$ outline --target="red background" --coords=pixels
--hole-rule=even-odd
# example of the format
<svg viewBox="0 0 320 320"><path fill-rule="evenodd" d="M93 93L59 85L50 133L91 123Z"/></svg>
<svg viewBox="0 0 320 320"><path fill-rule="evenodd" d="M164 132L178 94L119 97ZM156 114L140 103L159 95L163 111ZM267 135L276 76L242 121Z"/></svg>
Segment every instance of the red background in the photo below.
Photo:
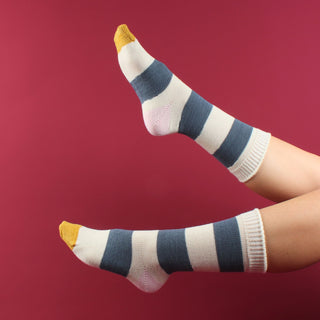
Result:
<svg viewBox="0 0 320 320"><path fill-rule="evenodd" d="M0 1L0 150L1 258L0 319L265 319L318 319L320 285L319 264L295 273L275 275L194 273L175 273L160 291L152 295L142 293L122 277L88 267L77 260L59 238L58 225L63 219L95 228L113 228L142 229L175 228L207 223L230 217L253 208L267 206L270 202L246 189L215 160L189 139L178 135L157 138L150 136L144 128L138 99L120 71L113 42L113 35L118 24L127 23L145 48L206 99L246 122L314 153L319 153L319 123L320 25L318 1L237 1L178 1L52 0Z"/></svg>

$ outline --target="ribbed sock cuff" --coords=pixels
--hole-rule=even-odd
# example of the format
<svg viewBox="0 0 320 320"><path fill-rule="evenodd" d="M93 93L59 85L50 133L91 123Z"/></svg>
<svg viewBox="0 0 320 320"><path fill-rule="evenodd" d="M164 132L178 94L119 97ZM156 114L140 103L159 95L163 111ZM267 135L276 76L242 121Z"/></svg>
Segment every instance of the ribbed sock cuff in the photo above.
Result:
<svg viewBox="0 0 320 320"><path fill-rule="evenodd" d="M269 145L271 134L256 128L254 128L250 139L245 149L235 164L231 167L229 169L230 172L237 177L240 182L246 182L256 174L263 160Z"/></svg>
<svg viewBox="0 0 320 320"><path fill-rule="evenodd" d="M239 227L241 228L243 252L244 256L245 272L252 272L265 273L267 270L267 259L265 237L262 219L261 218L260 212L257 208L251 211L242 214L238 217L241 219L241 223Z"/></svg>

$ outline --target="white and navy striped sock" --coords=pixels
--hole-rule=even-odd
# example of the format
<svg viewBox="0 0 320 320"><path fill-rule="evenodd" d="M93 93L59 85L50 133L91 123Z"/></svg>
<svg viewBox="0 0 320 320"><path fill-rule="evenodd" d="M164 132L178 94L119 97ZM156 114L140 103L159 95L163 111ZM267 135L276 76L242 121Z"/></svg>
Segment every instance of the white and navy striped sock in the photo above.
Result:
<svg viewBox="0 0 320 320"><path fill-rule="evenodd" d="M114 38L118 53L118 58L121 69L125 76L132 86L141 101L144 121L149 132L154 135L164 135L178 132L186 135L193 139L206 150L221 162L232 173L242 182L248 181L258 170L262 162L270 140L270 134L241 122L205 100L181 81L162 63L156 60L145 51L138 41L125 25L120 25L117 30Z"/></svg>
<svg viewBox="0 0 320 320"><path fill-rule="evenodd" d="M267 266L266 248L262 221L259 210L256 209L230 219L210 224L182 229L139 231L131 231L119 229L105 230L94 230L79 225L63 222L59 228L61 237L80 260L89 265L119 274L125 277L141 290L147 292L157 291L167 280L171 273L179 271L251 272L266 272Z"/></svg>

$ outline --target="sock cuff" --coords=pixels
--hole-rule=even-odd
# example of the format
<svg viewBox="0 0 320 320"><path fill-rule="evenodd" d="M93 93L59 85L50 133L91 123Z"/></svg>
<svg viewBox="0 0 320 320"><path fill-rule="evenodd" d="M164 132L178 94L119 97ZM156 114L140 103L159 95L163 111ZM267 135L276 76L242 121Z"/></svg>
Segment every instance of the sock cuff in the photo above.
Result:
<svg viewBox="0 0 320 320"><path fill-rule="evenodd" d="M239 216L241 218L244 236L244 242L245 250L243 250L246 255L245 271L250 272L265 273L267 270L267 259L265 237L263 224L260 213L259 209L255 209L251 211L244 213Z"/></svg>
<svg viewBox="0 0 320 320"><path fill-rule="evenodd" d="M252 135L244 151L235 164L231 167L229 169L230 172L237 177L240 182L246 182L256 174L263 160L269 145L271 134L256 128L253 128Z"/></svg>

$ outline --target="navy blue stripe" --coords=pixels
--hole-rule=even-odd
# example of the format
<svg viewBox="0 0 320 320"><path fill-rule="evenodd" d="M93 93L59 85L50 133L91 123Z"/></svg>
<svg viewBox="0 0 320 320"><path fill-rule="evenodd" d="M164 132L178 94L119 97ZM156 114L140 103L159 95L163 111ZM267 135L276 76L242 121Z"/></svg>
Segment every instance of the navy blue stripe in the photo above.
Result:
<svg viewBox="0 0 320 320"><path fill-rule="evenodd" d="M237 160L243 151L247 144L251 136L253 128L250 126L236 119L235 119L231 128L226 138L222 144L219 148L213 155L215 157L227 168L233 165Z"/></svg>
<svg viewBox="0 0 320 320"><path fill-rule="evenodd" d="M182 113L180 122L178 132L186 135L193 139L197 138L201 132L206 121L212 109L213 106L195 92L193 90L184 108Z"/></svg>
<svg viewBox="0 0 320 320"><path fill-rule="evenodd" d="M126 277L128 275L131 264L132 256L132 235L133 231L123 230L118 229L114 229L110 231L105 251L102 260L100 264L100 268L106 270L122 275Z"/></svg>
<svg viewBox="0 0 320 320"><path fill-rule="evenodd" d="M178 229L174 230L161 230L158 232L157 245L157 252L159 263L163 270L170 274L176 271L193 271L189 258L186 245L185 236L185 229Z"/></svg>
<svg viewBox="0 0 320 320"><path fill-rule="evenodd" d="M165 90L170 82L173 75L171 71L162 63L156 60L148 67L148 68L134 79L131 84L139 98L142 103L147 100L151 99L158 95Z"/></svg>
<svg viewBox="0 0 320 320"><path fill-rule="evenodd" d="M238 224L236 218L233 218L218 222L213 224L217 254L219 266L221 272L243 272L244 270L242 251L240 235Z"/></svg>

